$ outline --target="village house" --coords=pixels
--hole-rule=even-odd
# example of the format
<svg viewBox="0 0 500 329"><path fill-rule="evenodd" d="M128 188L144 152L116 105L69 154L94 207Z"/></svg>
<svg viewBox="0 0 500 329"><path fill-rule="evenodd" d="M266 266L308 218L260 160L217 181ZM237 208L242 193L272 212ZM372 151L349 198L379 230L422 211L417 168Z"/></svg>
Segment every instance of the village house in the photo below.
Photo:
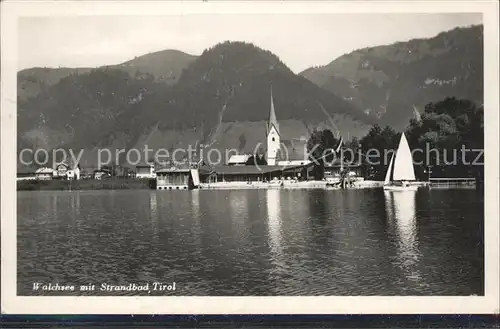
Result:
<svg viewBox="0 0 500 329"><path fill-rule="evenodd" d="M93 179L94 177L94 172L92 168L81 168L80 171L80 179Z"/></svg>
<svg viewBox="0 0 500 329"><path fill-rule="evenodd" d="M135 177L138 178L156 178L155 165L156 164L152 161L147 162L145 161L141 161L141 162L135 165Z"/></svg>
<svg viewBox="0 0 500 329"><path fill-rule="evenodd" d="M37 169L35 173L36 177L36 179L41 180L49 180L53 179L55 171L54 169L46 167L42 167L42 168Z"/></svg>
<svg viewBox="0 0 500 329"><path fill-rule="evenodd" d="M350 177L354 177L358 180L360 180L362 176L362 167L360 163L351 163L347 161L342 162L340 159L336 159L331 163L326 163L324 169L325 179L330 180L339 180L343 171L347 170Z"/></svg>
<svg viewBox="0 0 500 329"><path fill-rule="evenodd" d="M76 168L67 171L66 174L68 180L78 180L80 179L81 171L79 166L74 167Z"/></svg>
<svg viewBox="0 0 500 329"><path fill-rule="evenodd" d="M80 174L81 170L79 165L74 166L63 162L64 163L61 163L57 164L54 170L54 176L55 178L64 179L69 179L73 180L76 179L76 180L80 179Z"/></svg>
<svg viewBox="0 0 500 329"><path fill-rule="evenodd" d="M56 165L54 172L54 177L66 178L67 174L68 169L69 171L69 166L65 163L60 163Z"/></svg>
<svg viewBox="0 0 500 329"><path fill-rule="evenodd" d="M111 174L109 170L105 169L96 169L93 174L93 178L97 180L100 180L104 178L108 178L111 177Z"/></svg>

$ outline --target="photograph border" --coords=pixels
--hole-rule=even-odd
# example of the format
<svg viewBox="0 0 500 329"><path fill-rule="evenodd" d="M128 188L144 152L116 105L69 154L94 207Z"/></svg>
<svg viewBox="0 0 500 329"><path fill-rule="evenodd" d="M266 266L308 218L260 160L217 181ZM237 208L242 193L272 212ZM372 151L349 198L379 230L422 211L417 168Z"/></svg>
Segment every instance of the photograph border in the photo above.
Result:
<svg viewBox="0 0 500 329"><path fill-rule="evenodd" d="M475 314L500 313L499 272L499 130L498 1L437 1L429 2L407 1L333 2L319 1L229 2L225 1L161 2L118 1L114 2L88 1L49 2L39 1L7 1L1 3L1 215L1 313L20 314L357 314L447 314L454 313ZM485 141L485 176L494 178L485 181L485 218L484 229L485 263L485 296L445 297L360 296L280 297L188 297L180 296L158 297L87 297L17 296L16 191L16 141L17 131L16 120L17 32L17 18L31 16L88 15L166 15L260 13L288 14L299 13L390 13L482 13L484 29L484 75Z"/></svg>

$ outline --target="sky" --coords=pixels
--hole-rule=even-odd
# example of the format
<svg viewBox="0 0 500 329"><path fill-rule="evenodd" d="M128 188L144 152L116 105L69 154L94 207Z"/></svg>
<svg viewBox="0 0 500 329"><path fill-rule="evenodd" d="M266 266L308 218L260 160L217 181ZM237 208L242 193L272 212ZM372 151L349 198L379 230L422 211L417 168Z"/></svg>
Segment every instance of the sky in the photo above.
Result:
<svg viewBox="0 0 500 329"><path fill-rule="evenodd" d="M342 55L360 48L387 44L419 38L427 38L456 27L482 23L482 15L469 13L435 14L328 14L260 14L216 15L128 16L23 17L18 20L18 70L33 67L94 67L105 65L118 64L147 53L168 49L175 49L198 56L203 50L225 40L250 42L277 55L289 68L298 73L312 66L325 65Z"/></svg>

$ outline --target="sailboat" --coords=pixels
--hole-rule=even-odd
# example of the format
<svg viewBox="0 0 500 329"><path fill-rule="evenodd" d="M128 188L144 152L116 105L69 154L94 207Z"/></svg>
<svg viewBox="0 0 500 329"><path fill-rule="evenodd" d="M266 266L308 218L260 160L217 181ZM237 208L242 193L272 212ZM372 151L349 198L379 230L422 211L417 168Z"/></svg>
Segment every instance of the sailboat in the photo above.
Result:
<svg viewBox="0 0 500 329"><path fill-rule="evenodd" d="M410 185L410 181L415 181L415 176L412 157L410 149L404 133L402 134L398 148L394 154L392 155L388 170L385 177L384 184L384 190L404 191L405 190L417 190L418 187L414 185Z"/></svg>

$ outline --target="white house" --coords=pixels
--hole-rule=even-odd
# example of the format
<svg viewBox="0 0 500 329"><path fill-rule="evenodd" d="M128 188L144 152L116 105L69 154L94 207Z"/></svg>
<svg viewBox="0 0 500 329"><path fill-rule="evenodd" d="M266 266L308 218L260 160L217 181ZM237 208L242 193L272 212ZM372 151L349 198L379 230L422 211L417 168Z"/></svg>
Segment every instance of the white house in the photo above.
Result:
<svg viewBox="0 0 500 329"><path fill-rule="evenodd" d="M67 172L69 168L70 167L66 164L64 163L60 163L56 165L54 172L54 176L57 177L65 177L67 176Z"/></svg>
<svg viewBox="0 0 500 329"><path fill-rule="evenodd" d="M80 179L80 170L79 165L74 166L71 170L70 168L73 167L65 163L59 163L56 167L54 171L54 176L59 177L63 177L67 179L76 179L76 180Z"/></svg>
<svg viewBox="0 0 500 329"><path fill-rule="evenodd" d="M154 163L143 163L145 162L136 165L136 178L156 178L155 166Z"/></svg>
<svg viewBox="0 0 500 329"><path fill-rule="evenodd" d="M36 179L41 180L49 180L53 178L55 171L54 169L46 167L42 167L42 168L37 169L35 173L36 177Z"/></svg>
<svg viewBox="0 0 500 329"><path fill-rule="evenodd" d="M251 156L247 154L243 154L239 155L232 155L229 159L227 164L230 165L246 165L247 161L249 160Z"/></svg>
<svg viewBox="0 0 500 329"><path fill-rule="evenodd" d="M80 178L80 170L79 166L78 166L73 169L69 170L66 173L68 181L69 180L79 180Z"/></svg>

